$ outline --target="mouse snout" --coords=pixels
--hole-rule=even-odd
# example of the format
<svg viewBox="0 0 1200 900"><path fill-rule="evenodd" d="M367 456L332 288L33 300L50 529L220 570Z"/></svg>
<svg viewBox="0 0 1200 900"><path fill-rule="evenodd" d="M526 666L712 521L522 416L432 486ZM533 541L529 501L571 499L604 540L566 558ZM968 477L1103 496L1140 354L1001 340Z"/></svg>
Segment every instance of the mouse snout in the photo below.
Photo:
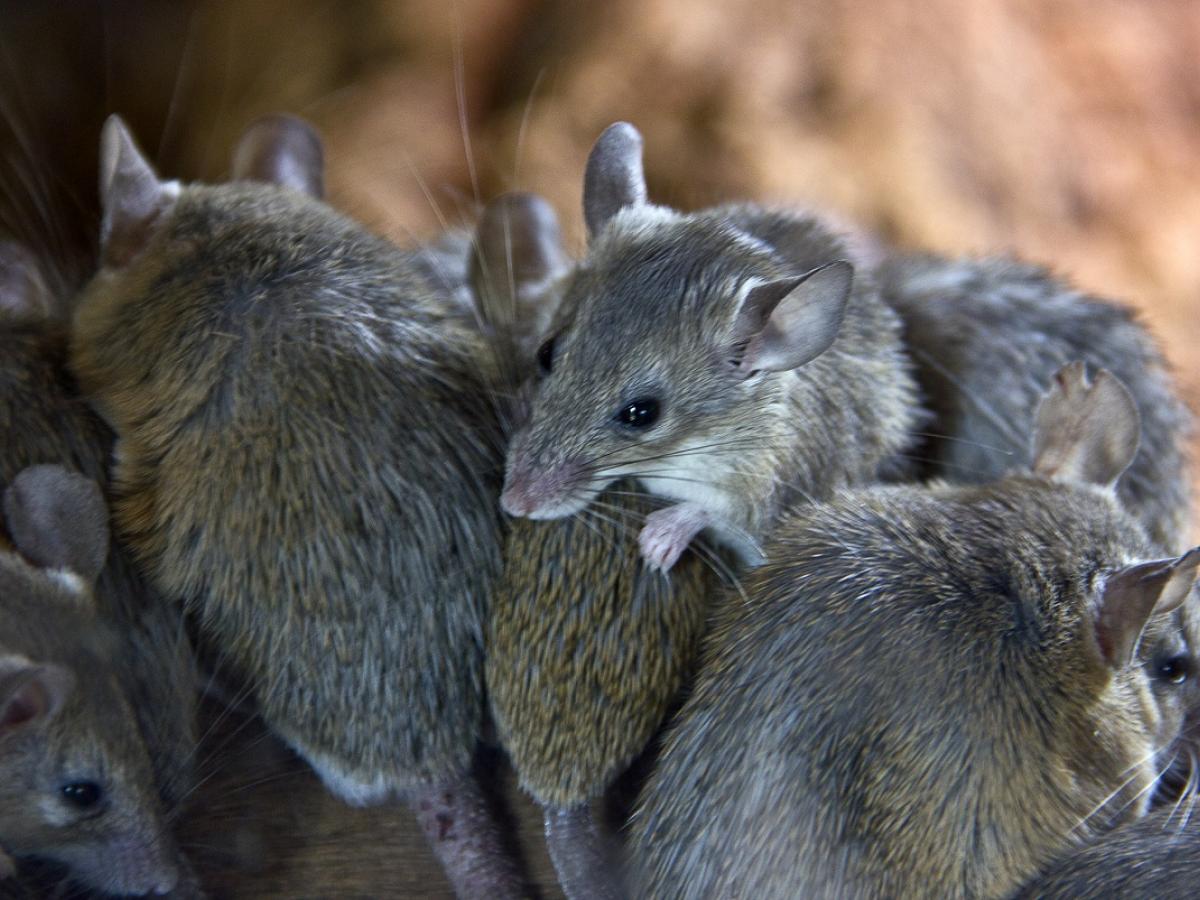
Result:
<svg viewBox="0 0 1200 900"><path fill-rule="evenodd" d="M553 519L569 515L586 505L590 498L577 488L581 467L575 462L566 462L541 471L536 471L527 466L515 466L507 473L500 500L503 510L510 515L535 519Z"/></svg>

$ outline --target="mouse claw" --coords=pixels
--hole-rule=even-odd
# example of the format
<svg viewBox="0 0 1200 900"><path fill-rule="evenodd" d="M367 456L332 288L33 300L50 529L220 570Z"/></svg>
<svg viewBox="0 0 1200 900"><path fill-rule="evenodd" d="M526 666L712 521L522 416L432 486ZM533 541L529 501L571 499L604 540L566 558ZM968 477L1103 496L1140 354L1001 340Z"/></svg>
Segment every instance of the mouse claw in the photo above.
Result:
<svg viewBox="0 0 1200 900"><path fill-rule="evenodd" d="M644 561L653 569L666 573L671 569L692 540L709 522L709 515L701 506L689 503L681 503L649 514L639 535L639 544Z"/></svg>

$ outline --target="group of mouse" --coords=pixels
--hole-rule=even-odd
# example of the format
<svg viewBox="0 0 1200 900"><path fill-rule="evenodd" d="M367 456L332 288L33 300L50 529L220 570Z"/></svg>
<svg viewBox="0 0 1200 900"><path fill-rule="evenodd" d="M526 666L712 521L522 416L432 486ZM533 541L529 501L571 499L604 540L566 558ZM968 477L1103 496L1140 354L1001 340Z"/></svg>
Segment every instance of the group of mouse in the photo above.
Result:
<svg viewBox="0 0 1200 900"><path fill-rule="evenodd" d="M322 144L304 121L274 115L251 124L235 149L228 183L184 184L159 178L117 116L101 133L99 268L83 290L62 297L26 247L0 244L0 394L4 533L0 554L0 895L19 890L26 866L49 860L94 893L203 896L203 883L170 833L178 808L195 789L196 699L201 685L243 700L346 804L408 803L458 896L494 900L532 895L472 763L481 741L498 742L545 817L545 839L565 895L575 898L1188 897L1200 881L1200 823L1192 821L1200 739L1198 549L1188 550L1187 415L1153 340L1126 308L1076 292L1039 268L1000 258L958 260L902 253L811 212L740 203L684 213L648 201L637 129L618 122L598 137L583 173L584 253L567 252L552 208L536 194L503 194L482 209L474 227L401 249L324 204ZM610 829L593 810L621 775L649 751L650 761L624 828Z"/></svg>

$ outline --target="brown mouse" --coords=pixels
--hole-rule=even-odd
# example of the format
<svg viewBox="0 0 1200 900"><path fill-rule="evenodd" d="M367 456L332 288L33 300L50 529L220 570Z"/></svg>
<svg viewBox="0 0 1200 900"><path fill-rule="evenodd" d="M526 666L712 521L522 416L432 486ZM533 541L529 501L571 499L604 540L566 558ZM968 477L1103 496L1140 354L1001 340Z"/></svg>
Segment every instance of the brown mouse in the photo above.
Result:
<svg viewBox="0 0 1200 900"><path fill-rule="evenodd" d="M1076 359L1113 372L1131 392L1141 416L1141 441L1137 454L1117 486L1121 501L1163 548L1174 553L1187 537L1189 496L1185 441L1192 429L1191 418L1173 386L1159 347L1131 311L1114 302L1078 292L1043 268L1004 258L953 259L921 254L889 256L877 272L883 298L901 314L905 339L926 403L936 418L923 428L925 439L913 454L927 461L926 472L958 481L984 483L1030 461L1027 438L1044 384L1061 365Z"/></svg>
<svg viewBox="0 0 1200 900"><path fill-rule="evenodd" d="M704 530L752 563L760 559L759 546L777 512L795 499L821 499L840 485L869 482L906 446L917 415L915 388L900 341L898 317L880 299L868 273L855 271L849 246L815 216L750 206L725 206L687 214L647 203L639 132L619 122L602 133L589 157L584 180L584 211L590 237L588 252L564 285L561 307L537 355L540 373L529 422L511 441L501 502L509 514L542 520L563 517L583 509L617 478L636 478L646 492L673 503L648 515L639 539L644 558L666 571L695 536Z"/></svg>
<svg viewBox="0 0 1200 900"><path fill-rule="evenodd" d="M490 584L499 564L498 437L481 363L489 348L414 258L330 209L315 197L320 159L317 135L298 118L272 117L251 125L236 153L233 185L181 185L159 179L117 118L110 119L102 137L102 269L80 297L74 324L71 363L86 393L117 433L115 520L147 575L164 592L185 598L204 639L247 684L265 721L313 767L333 794L354 805L403 798L411 805L453 884L463 896L518 896L524 889L469 768L483 721L483 634Z"/></svg>
<svg viewBox="0 0 1200 900"><path fill-rule="evenodd" d="M630 482L621 482L598 497L594 509L552 522L512 519L503 548L503 572L493 598L486 643L486 681L492 717L521 785L544 810L546 840L564 892L570 898L612 896L617 889L611 862L613 849L591 809L651 741L690 672L706 620L709 600L719 587L720 558L694 547L665 577L641 560L635 535L644 517L657 507ZM570 267L553 209L536 194L510 194L489 203L478 226L470 274L482 318L513 364L518 398L509 420L516 429L527 412L524 402L535 367L536 336L554 310L555 286Z"/></svg>
<svg viewBox="0 0 1200 900"><path fill-rule="evenodd" d="M76 881L110 894L165 894L174 888L179 878L178 857L167 830L151 762L125 682L122 636L99 614L94 593L109 551L108 512L97 484L60 466L44 465L25 469L10 482L2 497L8 543L0 553L0 828L0 844L13 855L45 858L66 866Z"/></svg>
<svg viewBox="0 0 1200 900"><path fill-rule="evenodd" d="M1137 451L1137 407L1116 378L1101 370L1090 383L1081 362L1060 370L1036 417L1031 467L988 485L897 486L843 492L828 503L796 507L778 527L765 564L746 579L747 599L733 598L718 608L697 678L634 815L631 842L640 895L650 897L893 897L897 896L1004 897L1072 845L1141 815L1180 738L1196 655L1186 641L1179 608L1192 591L1200 548L1178 558L1156 559L1156 548L1112 488Z"/></svg>

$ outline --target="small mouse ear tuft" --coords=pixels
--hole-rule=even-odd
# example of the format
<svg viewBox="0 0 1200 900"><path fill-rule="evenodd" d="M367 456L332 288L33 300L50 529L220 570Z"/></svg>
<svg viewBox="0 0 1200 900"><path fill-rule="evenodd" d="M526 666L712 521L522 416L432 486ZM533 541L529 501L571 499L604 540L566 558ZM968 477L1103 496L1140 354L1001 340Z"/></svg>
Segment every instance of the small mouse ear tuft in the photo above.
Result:
<svg viewBox="0 0 1200 900"><path fill-rule="evenodd" d="M28 468L19 473L3 494L4 515L11 539L19 552L41 568L66 569L81 577L90 585L96 580L106 560L110 538L107 508L99 486L89 478L56 465L41 465Z"/></svg>
<svg viewBox="0 0 1200 900"><path fill-rule="evenodd" d="M854 268L848 261L837 260L795 277L779 279L754 286L748 292L735 318L730 341L735 348L746 348L732 362L744 376L760 371L785 371L797 368L814 359L829 348L839 333L852 288Z"/></svg>
<svg viewBox="0 0 1200 900"><path fill-rule="evenodd" d="M22 244L12 241L0 240L0 313L13 318L41 318L50 316L54 308L49 289L42 277L41 270L32 252Z"/></svg>
<svg viewBox="0 0 1200 900"><path fill-rule="evenodd" d="M39 665L30 662L21 656L0 656L0 742L12 734L48 721L55 716L73 689L74 677L69 670L54 664Z"/></svg>
<svg viewBox="0 0 1200 900"><path fill-rule="evenodd" d="M590 238L594 239L614 215L623 208L646 204L647 194L643 170L642 156L643 140L637 129L629 123L617 122L606 129L597 140L589 155L585 171L583 201L585 220Z"/></svg>
<svg viewBox="0 0 1200 900"><path fill-rule="evenodd" d="M118 115L111 115L102 129L100 155L100 190L102 206L101 237L102 263L107 266L120 267L132 261L152 239L165 213L174 204L174 192L161 182L134 142L123 120Z"/></svg>
<svg viewBox="0 0 1200 900"><path fill-rule="evenodd" d="M1055 374L1053 383L1038 408L1034 437L1033 471L1042 477L1112 487L1134 458L1140 442L1140 419L1136 405L1125 386L1107 370L1099 369L1089 382L1084 362L1068 363Z"/></svg>
<svg viewBox="0 0 1200 900"><path fill-rule="evenodd" d="M324 152L320 137L310 124L295 116L277 114L263 117L255 121L246 129L235 148L232 167L232 179L266 182L297 191L318 199L324 196Z"/></svg>
<svg viewBox="0 0 1200 900"><path fill-rule="evenodd" d="M1153 561L1125 567L1107 576L1095 607L1094 622L1096 638L1103 660L1115 670L1126 666L1133 657L1146 622L1153 616L1172 612L1185 601L1193 587L1200 564L1200 546L1179 557Z"/></svg>
<svg viewBox="0 0 1200 900"><path fill-rule="evenodd" d="M543 198L533 193L509 193L496 198L487 205L476 229L475 250L470 266L470 282L483 319L496 329L518 337L536 339L550 322L560 297L548 288L569 270L571 262L564 248L558 219L553 207Z"/></svg>

